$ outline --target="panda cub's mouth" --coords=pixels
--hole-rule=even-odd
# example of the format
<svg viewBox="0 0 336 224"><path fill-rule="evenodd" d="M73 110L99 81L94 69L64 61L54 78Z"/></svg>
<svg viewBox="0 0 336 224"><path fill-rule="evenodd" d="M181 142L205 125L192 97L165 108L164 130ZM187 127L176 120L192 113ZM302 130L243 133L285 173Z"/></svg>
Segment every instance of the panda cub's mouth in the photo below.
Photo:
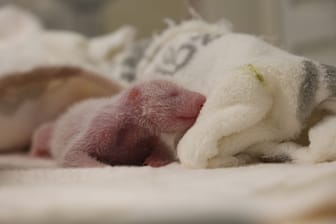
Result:
<svg viewBox="0 0 336 224"><path fill-rule="evenodd" d="M184 124L188 126L190 126L194 124L197 118L197 116L177 116L176 118L178 122L182 122Z"/></svg>
<svg viewBox="0 0 336 224"><path fill-rule="evenodd" d="M183 113L175 114L175 117L180 120L192 121L193 120L195 121L199 115L200 111L192 111L194 112L189 111L191 112Z"/></svg>
<svg viewBox="0 0 336 224"><path fill-rule="evenodd" d="M176 116L177 119L182 120L196 120L197 119L197 115L195 116L196 115L191 116L185 115L187 116Z"/></svg>

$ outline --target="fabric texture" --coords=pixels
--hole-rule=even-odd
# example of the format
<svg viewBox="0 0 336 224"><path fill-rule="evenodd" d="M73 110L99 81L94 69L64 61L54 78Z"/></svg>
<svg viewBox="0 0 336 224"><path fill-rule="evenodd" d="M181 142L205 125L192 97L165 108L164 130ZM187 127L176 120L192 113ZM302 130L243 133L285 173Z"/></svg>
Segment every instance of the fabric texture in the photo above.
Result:
<svg viewBox="0 0 336 224"><path fill-rule="evenodd" d="M35 159L17 155L0 156L0 167L8 167L0 171L0 222L14 224L63 223L67 224L82 223L228 223L260 224L311 223L334 223L336 211L335 197L336 163L309 165L265 164L235 168L228 168L201 170L194 170L186 169L177 164L173 164L162 168L138 167L114 167L83 169L69 169L55 168L52 161Z"/></svg>

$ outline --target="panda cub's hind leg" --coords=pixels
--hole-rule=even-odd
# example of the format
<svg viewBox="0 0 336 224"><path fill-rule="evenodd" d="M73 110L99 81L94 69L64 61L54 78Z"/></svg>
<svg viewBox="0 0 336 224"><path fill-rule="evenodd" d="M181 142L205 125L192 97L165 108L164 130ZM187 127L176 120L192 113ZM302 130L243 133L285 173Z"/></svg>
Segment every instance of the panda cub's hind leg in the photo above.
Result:
<svg viewBox="0 0 336 224"><path fill-rule="evenodd" d="M54 123L53 122L49 122L49 123L42 124L38 129L34 131L31 144L30 155L36 157L50 157L50 142L53 132L53 127Z"/></svg>

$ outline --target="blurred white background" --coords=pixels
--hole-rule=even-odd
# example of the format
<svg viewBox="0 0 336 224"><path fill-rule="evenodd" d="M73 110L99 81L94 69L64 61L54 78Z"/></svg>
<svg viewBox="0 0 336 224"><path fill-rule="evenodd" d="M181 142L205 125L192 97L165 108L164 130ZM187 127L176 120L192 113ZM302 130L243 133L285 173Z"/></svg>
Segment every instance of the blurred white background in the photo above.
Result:
<svg viewBox="0 0 336 224"><path fill-rule="evenodd" d="M292 52L312 58L330 64L336 64L336 0L268 0L195 0L191 1L206 19L210 21L215 21L223 17L229 19L234 26L235 31L256 34L273 43Z"/></svg>
<svg viewBox="0 0 336 224"><path fill-rule="evenodd" d="M188 6L192 6L204 18L209 21L215 21L221 18L226 18L232 23L235 31L255 34L270 42L297 54L303 55L330 64L336 64L336 0L219 0L141 0L137 1L133 0L0 0L0 5L17 4L32 11L42 19L46 27L56 29L68 29L78 31L90 36L101 34L115 29L122 25L129 24L139 28L139 38L151 36L153 32L158 32L165 27L164 18L172 18L178 21L189 18Z"/></svg>

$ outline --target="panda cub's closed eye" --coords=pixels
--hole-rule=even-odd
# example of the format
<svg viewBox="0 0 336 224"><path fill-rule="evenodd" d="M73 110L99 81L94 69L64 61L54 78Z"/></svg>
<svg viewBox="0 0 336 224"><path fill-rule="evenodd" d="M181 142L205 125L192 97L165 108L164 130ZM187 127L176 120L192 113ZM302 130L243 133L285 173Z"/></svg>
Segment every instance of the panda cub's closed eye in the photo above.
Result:
<svg viewBox="0 0 336 224"><path fill-rule="evenodd" d="M169 97L177 97L179 95L178 91L173 91L175 92L170 92L169 95Z"/></svg>

